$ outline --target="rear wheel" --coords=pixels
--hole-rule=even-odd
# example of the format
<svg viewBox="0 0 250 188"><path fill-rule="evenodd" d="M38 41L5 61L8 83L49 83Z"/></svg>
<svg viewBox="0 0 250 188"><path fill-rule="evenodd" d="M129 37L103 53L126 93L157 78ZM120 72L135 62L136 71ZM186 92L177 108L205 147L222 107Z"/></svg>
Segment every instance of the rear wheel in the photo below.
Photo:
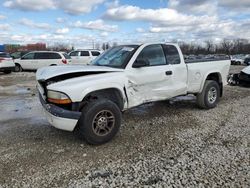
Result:
<svg viewBox="0 0 250 188"><path fill-rule="evenodd" d="M122 117L121 112L117 105L111 101L106 99L99 99L88 103L84 108L83 108L81 117L78 122L78 131L81 137L83 137L88 143L96 145L105 143L109 141L116 135L119 130L121 123L121 121Z"/></svg>
<svg viewBox="0 0 250 188"><path fill-rule="evenodd" d="M212 80L206 80L203 88L202 92L197 94L197 102L198 106L204 109L208 109L216 107L219 101L220 93L220 88L217 82Z"/></svg>
<svg viewBox="0 0 250 188"><path fill-rule="evenodd" d="M15 64L15 68L14 71L17 72L22 72L23 70L21 66L19 64Z"/></svg>

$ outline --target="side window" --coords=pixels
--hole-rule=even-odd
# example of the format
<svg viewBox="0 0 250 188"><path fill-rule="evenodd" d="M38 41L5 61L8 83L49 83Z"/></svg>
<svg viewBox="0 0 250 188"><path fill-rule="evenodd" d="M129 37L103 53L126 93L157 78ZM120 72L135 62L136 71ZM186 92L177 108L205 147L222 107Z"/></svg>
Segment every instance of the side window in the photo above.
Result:
<svg viewBox="0 0 250 188"><path fill-rule="evenodd" d="M99 56L100 54L100 52L96 51L91 51L92 56Z"/></svg>
<svg viewBox="0 0 250 188"><path fill-rule="evenodd" d="M21 58L24 60L29 60L34 59L34 57L35 53L29 53L25 55Z"/></svg>
<svg viewBox="0 0 250 188"><path fill-rule="evenodd" d="M44 59L45 56L44 53L35 53L34 59Z"/></svg>
<svg viewBox="0 0 250 188"><path fill-rule="evenodd" d="M60 55L56 53L45 52L41 52L39 53L35 53L35 59L61 59L61 56Z"/></svg>
<svg viewBox="0 0 250 188"><path fill-rule="evenodd" d="M81 56L90 56L89 52L87 51L81 51L80 57Z"/></svg>
<svg viewBox="0 0 250 188"><path fill-rule="evenodd" d="M163 45L164 47L164 49L166 57L168 64L180 64L181 61L180 58L178 51L176 47L172 45Z"/></svg>
<svg viewBox="0 0 250 188"><path fill-rule="evenodd" d="M74 52L70 52L69 55L70 56L78 56L79 52L80 51L72 51Z"/></svg>
<svg viewBox="0 0 250 188"><path fill-rule="evenodd" d="M57 53L47 53L46 56L47 54L47 59L61 59L62 57Z"/></svg>
<svg viewBox="0 0 250 188"><path fill-rule="evenodd" d="M151 45L146 47L142 50L137 58L138 59L142 59L148 62L150 66L165 65L166 65L166 60L162 46L157 44L158 45Z"/></svg>

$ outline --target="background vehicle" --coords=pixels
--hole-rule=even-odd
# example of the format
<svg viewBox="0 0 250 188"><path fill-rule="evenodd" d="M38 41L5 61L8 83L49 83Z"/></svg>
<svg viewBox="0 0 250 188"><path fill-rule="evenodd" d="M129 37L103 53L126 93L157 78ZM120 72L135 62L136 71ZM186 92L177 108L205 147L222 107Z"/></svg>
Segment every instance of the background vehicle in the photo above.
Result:
<svg viewBox="0 0 250 188"><path fill-rule="evenodd" d="M4 52L0 52L0 71L5 73L8 74L12 72L10 71L13 71L15 67L15 66L14 62L12 58L9 54Z"/></svg>
<svg viewBox="0 0 250 188"><path fill-rule="evenodd" d="M241 54L237 55L233 55L231 59L231 64L234 65L243 65L244 63L245 55Z"/></svg>
<svg viewBox="0 0 250 188"><path fill-rule="evenodd" d="M22 57L24 55L30 52L31 51L17 51L19 52L14 52L9 55L14 59L18 59Z"/></svg>
<svg viewBox="0 0 250 188"><path fill-rule="evenodd" d="M245 64L248 66L250 65L250 56L249 56L245 58L244 63Z"/></svg>
<svg viewBox="0 0 250 188"><path fill-rule="evenodd" d="M121 112L128 109L145 103L163 100L182 95L193 94L197 96L197 103L199 107L206 109L215 108L223 92L223 85L227 84L227 77L230 66L230 59L202 60L194 60L185 62L180 48L175 44L166 44L150 43L152 44L116 46L105 52L97 58L88 66L74 66L48 67L39 69L36 75L40 99L45 111L48 121L54 126L60 129L71 131L75 130L91 144L101 144L107 142L115 136L119 129L121 122Z"/></svg>
<svg viewBox="0 0 250 188"><path fill-rule="evenodd" d="M69 55L72 59L72 64L88 64L98 56L101 54L101 51L97 50L79 50L81 49L69 52Z"/></svg>
<svg viewBox="0 0 250 188"><path fill-rule="evenodd" d="M240 73L233 74L229 74L228 79L228 83L231 85L235 85L250 86L250 66L248 66L243 69L242 69Z"/></svg>
<svg viewBox="0 0 250 188"><path fill-rule="evenodd" d="M65 53L49 51L34 51L26 54L19 59L14 60L15 64L15 70L16 72L20 72L23 70L36 70L39 68L47 66L65 65L71 63L71 58Z"/></svg>

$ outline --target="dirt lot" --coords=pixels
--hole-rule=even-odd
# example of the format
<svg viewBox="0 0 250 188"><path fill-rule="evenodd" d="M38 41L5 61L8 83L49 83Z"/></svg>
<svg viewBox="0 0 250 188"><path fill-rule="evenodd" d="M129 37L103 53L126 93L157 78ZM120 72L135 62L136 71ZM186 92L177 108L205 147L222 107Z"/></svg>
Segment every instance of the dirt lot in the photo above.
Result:
<svg viewBox="0 0 250 188"><path fill-rule="evenodd" d="M91 146L80 140L72 133L58 130L50 126L44 117L37 96L35 85L35 73L13 73L9 75L0 74L0 187L80 187L101 186L106 187L125 186L134 186L138 187L147 186L191 187L250 187L250 88L226 86L224 95L217 108L210 110L202 110L197 108L193 97L178 98L168 101L147 104L125 112L122 127L115 139L105 145L97 146ZM230 72L237 72L244 67L238 66L232 66Z"/></svg>

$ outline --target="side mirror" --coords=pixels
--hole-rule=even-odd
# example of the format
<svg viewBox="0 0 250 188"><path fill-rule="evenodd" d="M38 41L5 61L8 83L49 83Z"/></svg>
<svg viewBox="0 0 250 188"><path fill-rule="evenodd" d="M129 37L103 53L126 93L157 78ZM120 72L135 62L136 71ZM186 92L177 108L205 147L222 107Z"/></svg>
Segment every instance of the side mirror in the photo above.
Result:
<svg viewBox="0 0 250 188"><path fill-rule="evenodd" d="M137 59L132 66L134 68L139 68L149 66L149 62L147 60L143 59Z"/></svg>

